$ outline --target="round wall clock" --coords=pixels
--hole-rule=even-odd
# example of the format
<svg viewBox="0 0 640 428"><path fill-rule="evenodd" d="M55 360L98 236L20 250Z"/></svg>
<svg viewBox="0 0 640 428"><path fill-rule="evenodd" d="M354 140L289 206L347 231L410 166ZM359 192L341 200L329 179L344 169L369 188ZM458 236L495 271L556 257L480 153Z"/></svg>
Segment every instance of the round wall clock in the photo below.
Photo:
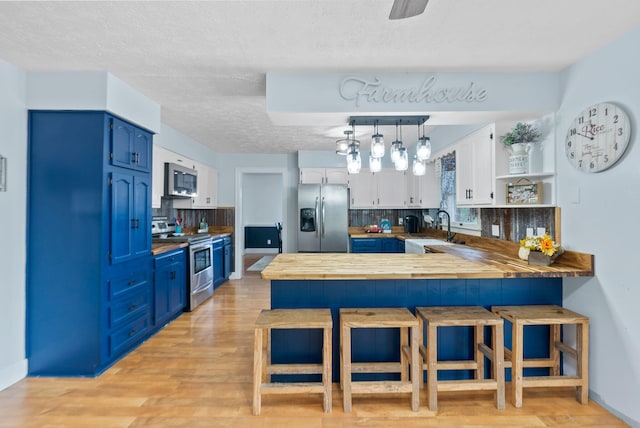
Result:
<svg viewBox="0 0 640 428"><path fill-rule="evenodd" d="M614 165L623 155L629 142L631 131L629 118L626 112L620 107L611 103L598 103L587 108L577 115L568 129L565 141L565 154L570 163L576 168L584 172L591 173L603 171Z"/></svg>

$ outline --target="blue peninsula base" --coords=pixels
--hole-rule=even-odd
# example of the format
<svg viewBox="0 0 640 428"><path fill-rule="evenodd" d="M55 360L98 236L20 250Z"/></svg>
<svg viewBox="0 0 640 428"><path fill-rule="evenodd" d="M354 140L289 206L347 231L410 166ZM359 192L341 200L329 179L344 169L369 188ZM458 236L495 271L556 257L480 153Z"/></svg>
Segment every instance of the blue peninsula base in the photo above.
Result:
<svg viewBox="0 0 640 428"><path fill-rule="evenodd" d="M504 305L562 305L562 278L515 278L511 279L424 279L402 280L271 280L271 309L290 308L330 308L333 319L333 382L339 381L339 336L340 332L338 312L340 308L382 307L406 307L415 313L415 306L460 306L471 305L482 306L490 310L491 306ZM321 363L322 330L272 330L272 363ZM352 344L352 361L399 361L399 334L398 329L357 329L353 331ZM465 327L448 327L440 330L438 337L438 358L449 360L471 359L473 354L473 329ZM530 326L525 329L525 358L544 357L549 353L549 329L545 326ZM395 374L360 374L353 377L358 380L397 379ZM446 379L468 378L472 373L463 371L439 372L439 378ZM279 381L295 381L316 380L313 376L290 376L280 375L273 378ZM511 325L505 321L505 345L511 348ZM525 375L547 374L547 369L525 369ZM506 378L510 380L509 370Z"/></svg>

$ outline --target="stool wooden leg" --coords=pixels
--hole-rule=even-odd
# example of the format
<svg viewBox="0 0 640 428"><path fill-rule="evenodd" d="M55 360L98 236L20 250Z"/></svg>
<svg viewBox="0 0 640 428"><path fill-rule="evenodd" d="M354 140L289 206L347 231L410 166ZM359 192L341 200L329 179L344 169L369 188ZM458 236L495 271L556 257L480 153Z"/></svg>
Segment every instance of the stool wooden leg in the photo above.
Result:
<svg viewBox="0 0 640 428"><path fill-rule="evenodd" d="M420 369L419 380L419 388L424 390L424 371L426 367L424 363L424 358L426 358L426 355L423 355L419 348L424 348L424 321L421 315L417 315L418 323L418 328L419 340L418 344Z"/></svg>
<svg viewBox="0 0 640 428"><path fill-rule="evenodd" d="M325 413L330 413L332 406L332 377L331 373L332 363L332 328L323 328L323 364L322 379L324 390L324 401L323 405Z"/></svg>
<svg viewBox="0 0 640 428"><path fill-rule="evenodd" d="M505 386L504 351L504 335L503 324L493 325L492 338L492 343L493 355L492 368L493 376L497 382L496 397L496 407L501 410L505 409Z"/></svg>
<svg viewBox="0 0 640 428"><path fill-rule="evenodd" d="M512 399L513 405L517 408L522 407L523 391L523 335L524 327L522 323L516 320L512 326Z"/></svg>
<svg viewBox="0 0 640 428"><path fill-rule="evenodd" d="M262 368L262 382L266 383L271 381L271 375L267 371L267 366L271 364L271 329L262 329L262 362L261 360Z"/></svg>
<svg viewBox="0 0 640 428"><path fill-rule="evenodd" d="M343 326L341 335L342 339L342 347L341 354L343 362L341 375L343 380L343 407L345 413L350 413L352 405L351 388L351 376L352 378L351 369L351 328L347 326Z"/></svg>
<svg viewBox="0 0 640 428"><path fill-rule="evenodd" d="M420 387L422 384L422 364L419 352L419 334L421 330L417 327L410 327L411 335L411 371L412 393L412 409L415 413L419 410L420 392Z"/></svg>
<svg viewBox="0 0 640 428"><path fill-rule="evenodd" d="M485 379L484 368L484 354L481 350L480 345L484 343L484 326L482 325L476 324L474 328L474 338L475 356L475 360L477 367L474 373L474 379Z"/></svg>
<svg viewBox="0 0 640 428"><path fill-rule="evenodd" d="M408 336L409 332L409 328L403 326L400 330L400 381L409 381L408 373L409 375L408 369L409 361L407 357L404 352L405 347L409 346L409 340Z"/></svg>
<svg viewBox="0 0 640 428"><path fill-rule="evenodd" d="M588 404L588 389L589 377L588 366L589 326L588 321L576 324L576 340L577 362L577 376L581 378L582 382L580 386L577 387L577 400L582 404Z"/></svg>
<svg viewBox="0 0 640 428"><path fill-rule="evenodd" d="M437 327L428 321L427 322L427 357L428 373L427 378L428 404L431 411L437 411Z"/></svg>
<svg viewBox="0 0 640 428"><path fill-rule="evenodd" d="M550 376L560 376L560 352L556 345L558 343L561 341L561 324L554 324L550 326L550 360L554 363L550 370Z"/></svg>
<svg viewBox="0 0 640 428"><path fill-rule="evenodd" d="M263 375L263 333L262 329L256 328L254 332L254 359L253 382L253 415L260 415L261 403L261 387Z"/></svg>

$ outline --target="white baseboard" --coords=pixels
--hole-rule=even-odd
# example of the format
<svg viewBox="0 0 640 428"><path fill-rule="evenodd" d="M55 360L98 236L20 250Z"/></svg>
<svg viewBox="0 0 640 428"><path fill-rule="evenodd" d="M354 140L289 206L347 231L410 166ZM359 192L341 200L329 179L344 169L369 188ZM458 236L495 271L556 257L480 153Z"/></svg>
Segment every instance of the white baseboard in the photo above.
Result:
<svg viewBox="0 0 640 428"><path fill-rule="evenodd" d="M17 382L26 377L28 370L28 359L24 359L17 362L6 367L0 368L0 391L7 388Z"/></svg>

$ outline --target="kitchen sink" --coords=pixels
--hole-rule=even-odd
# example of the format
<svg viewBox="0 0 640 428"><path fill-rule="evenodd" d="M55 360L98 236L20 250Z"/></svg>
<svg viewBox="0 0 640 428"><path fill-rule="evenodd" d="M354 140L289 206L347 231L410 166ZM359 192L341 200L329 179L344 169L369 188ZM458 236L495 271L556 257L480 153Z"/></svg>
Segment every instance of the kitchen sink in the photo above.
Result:
<svg viewBox="0 0 640 428"><path fill-rule="evenodd" d="M437 246L445 246L452 245L452 243L443 240L435 239L405 239L405 253L421 254L429 252L430 253L434 253L441 252L437 250ZM429 251L425 250L425 246L429 247Z"/></svg>

